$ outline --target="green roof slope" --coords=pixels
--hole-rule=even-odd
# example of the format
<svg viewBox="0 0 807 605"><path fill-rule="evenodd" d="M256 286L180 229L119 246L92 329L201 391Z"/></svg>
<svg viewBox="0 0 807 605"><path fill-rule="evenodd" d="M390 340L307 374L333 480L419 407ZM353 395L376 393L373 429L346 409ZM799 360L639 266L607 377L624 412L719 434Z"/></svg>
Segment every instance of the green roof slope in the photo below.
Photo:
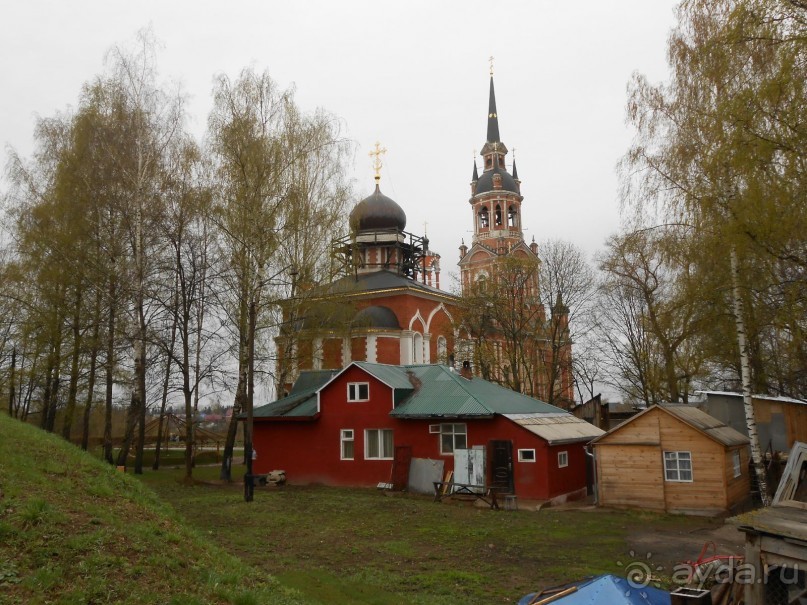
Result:
<svg viewBox="0 0 807 605"><path fill-rule="evenodd" d="M333 370L320 370L318 371L303 371L300 375L287 396L268 404L257 407L253 410L253 418L302 417L311 417L317 413L317 391L331 379L337 372Z"/></svg>
<svg viewBox="0 0 807 605"><path fill-rule="evenodd" d="M467 379L444 365L413 365L402 367L407 371L420 383L411 396L390 414L396 417L489 416L497 414L562 413L566 412L554 406L479 378Z"/></svg>

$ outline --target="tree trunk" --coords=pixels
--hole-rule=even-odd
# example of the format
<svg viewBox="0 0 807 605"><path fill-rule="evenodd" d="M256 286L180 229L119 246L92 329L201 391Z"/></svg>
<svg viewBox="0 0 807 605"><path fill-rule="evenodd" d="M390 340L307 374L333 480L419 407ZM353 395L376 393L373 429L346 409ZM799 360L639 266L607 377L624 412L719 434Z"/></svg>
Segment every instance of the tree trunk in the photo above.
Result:
<svg viewBox="0 0 807 605"><path fill-rule="evenodd" d="M747 349L743 305L740 288L739 267L736 250L733 246L730 253L733 302L733 307L740 357L744 407L753 464L756 473L761 499L763 506L770 506L770 501L767 488L767 479L762 457L756 423L751 390L751 382L750 367Z"/></svg>
<svg viewBox="0 0 807 605"><path fill-rule="evenodd" d="M97 366L98 348L97 343L98 331L97 326L94 330L93 344L90 353L90 365L88 378L87 395L83 417L82 434L81 449L87 451L89 446L89 441L90 423L94 394Z"/></svg>
<svg viewBox="0 0 807 605"><path fill-rule="evenodd" d="M93 402L97 368L97 361L99 349L99 340L101 316L101 296L100 291L97 291L93 319L93 329L90 354L90 363L87 390L87 395L83 418L81 448L86 451L89 446L90 421Z"/></svg>
<svg viewBox="0 0 807 605"><path fill-rule="evenodd" d="M166 359L166 366L163 384L160 412L159 416L157 438L155 448L155 456L152 468L155 470L159 469L162 440L163 424L165 417L165 411L167 403L168 391L170 379L171 367L176 339L178 312L178 292L175 285L175 292L171 333L168 355Z"/></svg>
<svg viewBox="0 0 807 605"><path fill-rule="evenodd" d="M104 434L104 459L113 465L112 442L112 415L115 357L115 340L117 293L116 288L116 282L114 278L110 278L109 289L109 309L107 331L107 345L105 365L105 411ZM113 258L113 267L116 265Z"/></svg>
<svg viewBox="0 0 807 605"><path fill-rule="evenodd" d="M65 410L62 428L62 437L66 440L70 441L75 412L78 388L79 370L79 362L81 353L82 339L80 322L81 318L82 289L80 284L76 290L75 305L72 320L73 344L73 349L71 359L70 379L68 391L68 400Z"/></svg>
<svg viewBox="0 0 807 605"><path fill-rule="evenodd" d="M247 354L248 338L248 312L246 295L242 295L239 316L239 374L237 388L234 400L233 411L229 425L223 453L222 465L219 479L228 481L232 480L231 471L234 447L237 434L238 422L238 417L246 407L248 370L248 358Z"/></svg>
<svg viewBox="0 0 807 605"><path fill-rule="evenodd" d="M16 412L15 405L15 382L16 360L16 346L12 350L11 363L9 379L9 409L8 407L9 416L14 417Z"/></svg>

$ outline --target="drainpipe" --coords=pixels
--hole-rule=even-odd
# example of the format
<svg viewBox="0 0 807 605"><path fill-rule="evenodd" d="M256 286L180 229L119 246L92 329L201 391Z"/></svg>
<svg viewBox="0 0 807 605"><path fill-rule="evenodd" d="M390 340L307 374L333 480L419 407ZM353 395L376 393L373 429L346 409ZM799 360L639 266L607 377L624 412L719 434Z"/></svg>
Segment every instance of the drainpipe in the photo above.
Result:
<svg viewBox="0 0 807 605"><path fill-rule="evenodd" d="M597 505L598 503L598 492L596 458L595 452L589 450L591 444L586 444L584 450L587 456L588 456L592 459L593 477L593 482L594 504Z"/></svg>

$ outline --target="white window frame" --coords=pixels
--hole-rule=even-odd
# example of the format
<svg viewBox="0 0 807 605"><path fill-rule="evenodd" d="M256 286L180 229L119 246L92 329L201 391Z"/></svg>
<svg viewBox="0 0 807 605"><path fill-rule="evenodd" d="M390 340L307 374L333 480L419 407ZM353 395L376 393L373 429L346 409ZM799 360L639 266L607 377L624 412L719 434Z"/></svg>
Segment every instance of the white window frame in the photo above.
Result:
<svg viewBox="0 0 807 605"><path fill-rule="evenodd" d="M466 423L442 423L440 426L439 442L440 454L449 456L453 455L456 449L466 449L468 446L468 432ZM445 445L444 437L450 437L451 441L450 451ZM458 444L458 439L461 435L462 439ZM459 430L456 430L456 427L463 427Z"/></svg>
<svg viewBox="0 0 807 605"><path fill-rule="evenodd" d="M351 382L347 384L347 402L364 402L369 401L369 382ZM362 399L361 394L362 387L366 387L366 397Z"/></svg>
<svg viewBox="0 0 807 605"><path fill-rule="evenodd" d="M568 451L560 451L557 455L558 468L563 468L568 467L569 462L568 459Z"/></svg>
<svg viewBox="0 0 807 605"><path fill-rule="evenodd" d="M665 481L674 482L682 482L689 483L694 481L694 476L692 464L692 457L690 451L663 451L664 473L664 477ZM682 468L682 466L688 466L688 468ZM684 476L687 472L689 477Z"/></svg>
<svg viewBox="0 0 807 605"><path fill-rule="evenodd" d="M392 429L365 429L364 434L364 456L365 460L392 460L394 457L394 434ZM390 447L389 455L385 455L383 451L385 442L382 436L387 433L393 435ZM370 443L373 438L377 441L376 445L378 450L378 456L372 456L369 454L370 450Z"/></svg>
<svg viewBox="0 0 807 605"><path fill-rule="evenodd" d="M735 449L732 453L733 470L734 472L733 477L736 478L742 476L742 459L741 454L739 449Z"/></svg>
<svg viewBox="0 0 807 605"><path fill-rule="evenodd" d="M340 460L355 460L355 433L353 429L340 429ZM345 455L345 445L351 442L353 451L352 455L349 457Z"/></svg>
<svg viewBox="0 0 807 605"><path fill-rule="evenodd" d="M528 463L535 463L537 458L536 457L536 449L518 449L518 461Z"/></svg>

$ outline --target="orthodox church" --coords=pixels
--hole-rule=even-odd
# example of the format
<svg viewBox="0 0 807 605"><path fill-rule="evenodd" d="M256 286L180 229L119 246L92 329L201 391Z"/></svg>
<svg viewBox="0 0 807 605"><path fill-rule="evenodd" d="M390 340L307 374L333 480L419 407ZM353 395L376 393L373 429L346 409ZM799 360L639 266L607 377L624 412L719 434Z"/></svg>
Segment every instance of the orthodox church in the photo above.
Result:
<svg viewBox="0 0 807 605"><path fill-rule="evenodd" d="M337 280L308 292L304 300L284 308L287 329L278 336L279 397L288 393L302 370L339 370L356 361L401 366L416 364L444 364L467 373L480 374L473 355L474 336L463 322L461 298L440 289L440 255L430 249L428 239L406 231L407 217L402 207L380 191L381 154L384 150L375 145L375 191L356 205L350 215L350 233L333 241L332 254L338 265ZM463 295L467 295L479 280L496 280L499 268L506 259L534 260L536 269L528 281L529 294L538 304L538 245L525 243L521 223L522 195L515 160L509 173L504 162L509 151L500 138L493 78L491 71L486 141L481 151L483 170L481 176L474 161L470 202L474 230L470 248L461 242L459 266ZM531 394L547 401L547 385L554 384L555 401L563 405L573 402L571 374L571 342L553 351L542 334L531 334L529 370L537 389ZM548 381L546 367L556 355L561 355L563 362L559 380ZM561 321L567 337L568 311L559 300L552 310L550 321ZM496 382L502 375L494 373L489 377ZM541 307L540 319L547 319Z"/></svg>

